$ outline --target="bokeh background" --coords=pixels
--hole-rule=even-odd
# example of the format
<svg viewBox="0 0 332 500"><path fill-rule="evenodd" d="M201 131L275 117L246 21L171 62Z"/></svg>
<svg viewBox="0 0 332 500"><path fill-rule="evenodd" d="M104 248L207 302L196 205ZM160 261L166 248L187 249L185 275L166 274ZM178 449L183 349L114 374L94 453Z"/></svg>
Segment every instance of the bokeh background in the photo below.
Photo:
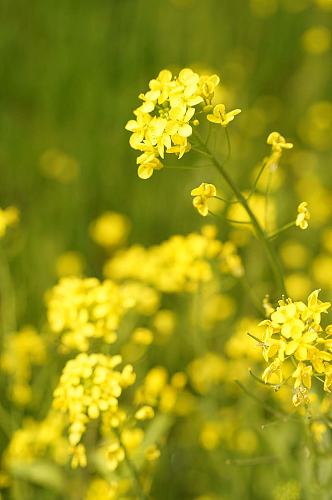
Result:
<svg viewBox="0 0 332 500"><path fill-rule="evenodd" d="M272 201L277 213L277 227L295 219L297 205L305 199L311 210L310 232L293 228L276 243L285 270L287 287L293 299L304 298L315 287L322 287L325 300L332 298L332 17L332 0L96 0L92 1L64 0L0 0L0 59L1 63L0 108L0 207L15 205L21 211L19 228L6 236L3 246L12 276L18 327L30 323L39 327L45 324L45 292L58 280L57 261L65 252L74 251L82 256L85 275L101 277L106 252L92 241L89 231L90 223L107 210L126 214L131 224L129 243L155 244L176 233L186 234L213 220L201 218L193 209L190 190L201 182L217 180L211 170L165 168L144 182L136 176L136 153L128 145L129 134L124 128L138 104L138 94L147 89L148 81L165 67L175 71L189 66L201 73L210 72L221 76L219 99L230 109L241 108L242 112L229 127L233 153L227 167L240 187L246 190L252 184L257 167L270 150L266 143L267 135L276 129L294 144L294 149L286 153L274 180ZM299 439L292 427L284 426L282 439L278 440L278 431L271 425L271 442L280 447L280 455L290 458L268 473L258 463L257 474L241 467L235 471L229 484L232 498L262 498L280 478L306 478L306 472L291 455ZM189 441L188 449L173 466L175 480L169 485L169 467L159 477L160 498L174 499L177 491L195 491L198 470L203 485L210 485L211 479L205 471L205 454L192 455ZM263 267L254 246L247 249L234 227L220 223L220 235L223 240L232 232L232 239L238 243L247 267L249 282L255 283L255 268ZM240 288L236 288L238 303L233 324L253 306ZM199 161L193 152L182 159L182 165L197 166ZM233 411L245 419L257 410L240 411L233 399ZM188 490L181 490L182 470L188 471ZM5 311L12 299L4 294L1 305ZM216 482L220 475L220 463L213 463ZM263 297L266 282L260 282L256 291ZM194 455L195 467L187 468ZM183 430L172 436L175 443ZM7 277L1 269L0 283ZM224 153L225 144L221 141L220 150ZM219 181L218 188L223 193L224 187Z"/></svg>
<svg viewBox="0 0 332 500"><path fill-rule="evenodd" d="M199 217L193 212L187 190L194 186L193 172L182 170L164 171L145 183L136 177L135 155L128 146L128 134L123 127L138 103L137 95L147 87L148 80L166 66L171 69L188 66L204 69L221 74L226 105L242 108L243 113L233 131L233 169L245 184L249 171L266 152L265 138L270 131L278 129L306 153L296 164L297 172L317 169L325 184L331 183L332 91L331 37L332 5L330 0L188 0L97 0L93 2L79 2L71 0L25 2L2 0L0 47L1 68L0 157L1 174L0 197L2 206L16 204L21 211L24 254L13 265L23 299L20 314L32 321L40 311L42 295L54 280L54 261L61 252L75 249L86 256L88 273L97 272L97 251L88 238L87 229L92 219L108 208L128 214L132 222L131 240L147 243L157 242L175 232L186 232L200 224ZM44 155L51 150L59 160ZM53 168L60 161L65 162L65 167Z"/></svg>

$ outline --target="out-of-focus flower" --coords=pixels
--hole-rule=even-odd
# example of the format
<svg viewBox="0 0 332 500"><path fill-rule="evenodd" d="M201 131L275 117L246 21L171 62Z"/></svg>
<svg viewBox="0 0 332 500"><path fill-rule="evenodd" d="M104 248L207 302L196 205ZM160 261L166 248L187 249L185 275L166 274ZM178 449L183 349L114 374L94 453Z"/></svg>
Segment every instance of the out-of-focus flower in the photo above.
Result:
<svg viewBox="0 0 332 500"><path fill-rule="evenodd" d="M104 213L91 223L89 230L92 238L96 243L105 248L110 249L121 245L126 242L130 227L129 221L125 215L109 211Z"/></svg>
<svg viewBox="0 0 332 500"><path fill-rule="evenodd" d="M303 34L302 41L303 46L306 51L311 54L321 54L326 52L330 49L331 45L331 32L327 27L323 26L314 26L310 28Z"/></svg>
<svg viewBox="0 0 332 500"><path fill-rule="evenodd" d="M8 228L17 224L19 220L19 212L17 208L15 207L10 206L5 209L0 208L0 239L4 237Z"/></svg>
<svg viewBox="0 0 332 500"><path fill-rule="evenodd" d="M79 173L79 165L76 159L60 150L56 149L49 149L43 153L40 159L40 166L41 170L46 177L56 180L65 184L69 183L76 179Z"/></svg>
<svg viewBox="0 0 332 500"><path fill-rule="evenodd" d="M72 251L68 251L60 255L56 260L56 273L59 278L71 276L79 276L83 275L84 265L83 255L78 252Z"/></svg>

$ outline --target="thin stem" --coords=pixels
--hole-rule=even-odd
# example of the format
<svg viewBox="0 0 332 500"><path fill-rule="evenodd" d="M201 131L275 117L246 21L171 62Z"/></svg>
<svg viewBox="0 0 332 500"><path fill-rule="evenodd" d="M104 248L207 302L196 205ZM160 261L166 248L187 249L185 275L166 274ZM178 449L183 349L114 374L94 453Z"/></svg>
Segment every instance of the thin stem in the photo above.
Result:
<svg viewBox="0 0 332 500"><path fill-rule="evenodd" d="M226 218L226 221L232 223L239 224L243 224L250 225L253 223L250 221L240 221L232 219Z"/></svg>
<svg viewBox="0 0 332 500"><path fill-rule="evenodd" d="M261 242L264 248L272 270L274 274L276 282L282 294L286 294L282 271L280 265L277 254L266 237L266 233L261 226L243 194L233 181L224 167L210 151L199 135L197 133L197 138L201 146L211 158L212 161L217 169L233 192L237 199L239 201L246 211L251 220L256 232L258 238Z"/></svg>
<svg viewBox="0 0 332 500"><path fill-rule="evenodd" d="M135 466L129 457L128 453L125 447L122 442L120 434L121 433L116 430L115 431L120 444L124 451L124 453L125 461L129 471L130 472L135 484L137 493L137 498L141 500L148 500L148 498L144 491L144 490L140 481L139 475L137 470Z"/></svg>
<svg viewBox="0 0 332 500"><path fill-rule="evenodd" d="M217 196L213 197L219 200L228 204L239 204L239 201L237 200L228 200L223 198L219 196Z"/></svg>
<svg viewBox="0 0 332 500"><path fill-rule="evenodd" d="M211 165L204 165L192 166L188 166L178 165L180 166L174 165L165 165L164 168L169 169L184 169L197 170L201 168L207 168L213 166Z"/></svg>
<svg viewBox="0 0 332 500"><path fill-rule="evenodd" d="M269 464L274 463L279 461L279 458L275 456L259 456L261 457L245 458L230 458L225 460L225 464L227 465L246 466L253 466L263 464Z"/></svg>
<svg viewBox="0 0 332 500"><path fill-rule="evenodd" d="M269 196L271 187L272 177L273 171L272 173L271 168L268 173L268 177L266 186L265 197L265 214L264 221L265 231L268 231L268 222L269 202Z"/></svg>
<svg viewBox="0 0 332 500"><path fill-rule="evenodd" d="M224 127L225 133L227 144L227 155L224 161L224 164L230 159L232 150L231 149L231 145L230 138L227 127Z"/></svg>
<svg viewBox="0 0 332 500"><path fill-rule="evenodd" d="M296 222L297 221L293 221L283 226L275 232L268 236L268 239L271 240L278 236L279 235L286 230L290 228L295 226Z"/></svg>
<svg viewBox="0 0 332 500"><path fill-rule="evenodd" d="M235 383L242 389L242 391L259 404L266 410L278 418L282 420L288 417L286 414L280 412L269 405L263 401L258 397L250 392L240 381L236 380L235 379Z"/></svg>
<svg viewBox="0 0 332 500"><path fill-rule="evenodd" d="M268 164L267 160L264 160L260 169L257 175L253 185L249 194L247 198L247 201L249 201L252 195L255 193L257 185L264 171L267 164Z"/></svg>
<svg viewBox="0 0 332 500"><path fill-rule="evenodd" d="M208 213L210 214L208 215L211 215L216 218L220 220L221 220L220 216L216 214L209 209Z"/></svg>
<svg viewBox="0 0 332 500"><path fill-rule="evenodd" d="M1 244L0 245L0 288L1 310L1 322L2 324L0 340L0 351L1 353L3 340L6 334L14 332L16 329L16 309L14 289L7 257Z"/></svg>
<svg viewBox="0 0 332 500"><path fill-rule="evenodd" d="M191 149L192 150L199 153L209 157L211 158L211 155L208 153L192 146Z"/></svg>

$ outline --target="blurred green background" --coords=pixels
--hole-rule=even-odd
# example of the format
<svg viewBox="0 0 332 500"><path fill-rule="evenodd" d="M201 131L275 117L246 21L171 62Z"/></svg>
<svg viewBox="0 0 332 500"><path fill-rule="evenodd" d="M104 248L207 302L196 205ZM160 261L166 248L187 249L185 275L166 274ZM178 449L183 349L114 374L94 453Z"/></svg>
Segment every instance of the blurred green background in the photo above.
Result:
<svg viewBox="0 0 332 500"><path fill-rule="evenodd" d="M33 2L2 0L0 44L1 75L0 138L0 206L17 205L21 212L21 230L19 239L9 243L9 253L19 297L19 322L36 321L43 309L42 296L55 279L54 264L56 257L64 251L77 250L86 257L88 274L99 273L100 252L88 237L88 224L104 210L113 210L127 214L132 222L131 240L150 244L177 232L187 232L201 225L200 217L192 210L189 190L202 180L202 173L180 170L163 170L148 181L140 181L136 175L135 154L128 145L129 134L123 129L138 103L137 96L160 69L192 66L221 75L226 106L242 108L243 112L230 132L234 141L232 170L245 188L249 185L248 171L267 153L266 136L275 128L293 141L298 151L303 149L325 183L331 183L331 178L332 96L331 31L332 3L328 0L96 0L92 2L72 0L37 0ZM44 174L40 165L43 154L51 148L64 153L77 162L80 172L72 179L61 182ZM299 160L295 168L302 169Z"/></svg>

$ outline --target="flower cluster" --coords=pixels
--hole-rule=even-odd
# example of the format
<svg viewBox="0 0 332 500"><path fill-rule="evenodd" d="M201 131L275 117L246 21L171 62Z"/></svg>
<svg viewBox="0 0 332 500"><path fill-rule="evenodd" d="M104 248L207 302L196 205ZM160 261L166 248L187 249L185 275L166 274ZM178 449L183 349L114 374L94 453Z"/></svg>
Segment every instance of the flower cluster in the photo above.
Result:
<svg viewBox="0 0 332 500"><path fill-rule="evenodd" d="M81 441L89 422L98 419L101 415L106 419L121 420L121 414L118 401L123 389L133 384L136 377L131 365L126 365L121 371L116 369L122 362L121 356L106 356L102 354L90 354L81 353L76 358L69 360L64 369L57 387L54 392L54 407L67 415L69 422L69 442L72 448L73 459L72 463L74 467L79 465L86 466L85 448Z"/></svg>
<svg viewBox="0 0 332 500"><path fill-rule="evenodd" d="M238 276L242 275L243 271L241 260L237 253L234 245L230 242L223 243L216 238L217 232L215 226L209 225L202 228L202 233L191 233L186 236L176 235L167 240L159 245L146 248L136 245L126 250L120 251L106 263L104 270L106 276L115 280L133 279L152 285L162 292L175 293L182 291L191 292L197 290L198 284L210 281L213 276L212 261L216 261L221 272Z"/></svg>
<svg viewBox="0 0 332 500"><path fill-rule="evenodd" d="M308 391L311 387L313 375L324 380L324 390L330 392L332 387L332 342L330 338L332 331L332 326L328 326L324 331L320 325L322 313L326 313L331 305L329 302L323 302L318 299L319 290L316 290L309 295L307 303L299 301L294 302L290 299L283 299L279 301L279 305L271 314L269 319L263 321L260 325L266 328L261 340L264 358L269 364L262 376L263 382L279 386L284 383L285 379L284 375L286 363L290 357L295 365L295 369L289 378L294 378L294 385L293 404L297 406L308 401Z"/></svg>
<svg viewBox="0 0 332 500"><path fill-rule="evenodd" d="M202 216L207 216L209 212L208 201L211 198L215 197L217 193L216 188L213 184L203 183L201 185L191 191L191 196L193 196L193 205L198 211Z"/></svg>
<svg viewBox="0 0 332 500"><path fill-rule="evenodd" d="M11 334L5 337L3 354L0 358L0 368L10 376L9 389L12 400L21 405L27 404L31 400L32 392L30 383L31 381L33 367L43 365L46 361L46 347L44 339L37 332L33 327L24 327L19 332Z"/></svg>
<svg viewBox="0 0 332 500"><path fill-rule="evenodd" d="M310 213L308 209L308 204L307 202L303 202L299 204L298 209L297 208L298 214L296 220L296 226L304 230L308 228L309 224L310 217Z"/></svg>
<svg viewBox="0 0 332 500"><path fill-rule="evenodd" d="M41 459L46 457L54 460L56 464L64 465L68 459L69 451L69 447L66 440L63 436L63 432L65 424L64 417L59 412L50 411L43 421L37 421L31 418L26 419L22 427L16 430L12 436L11 440L4 454L4 467L9 470L19 464L26 463L31 463L35 460Z"/></svg>
<svg viewBox="0 0 332 500"><path fill-rule="evenodd" d="M157 77L149 82L149 91L138 96L143 102L134 112L136 119L128 121L125 128L131 132L130 144L132 148L142 153L137 159L139 177L143 179L150 178L155 170L161 169L163 165L160 159L164 159L165 153L176 154L180 158L191 148L190 137L193 133L193 127L199 124L197 117L200 113L208 113L213 110L212 114L207 114L207 119L211 122L226 126L241 110L236 110L226 113L224 104L219 104L213 108L212 103L216 86L218 85L220 80L217 75L208 76L204 75L200 76L191 69L184 67L176 77L168 70L162 70Z"/></svg>
<svg viewBox="0 0 332 500"><path fill-rule="evenodd" d="M61 336L62 346L66 349L77 349L83 351L87 350L92 339L102 338L106 343L113 343L117 337L116 332L120 322L129 305L122 293L118 285L109 280L101 282L95 278L66 277L61 279L57 285L51 291L48 298L48 319L51 330Z"/></svg>

